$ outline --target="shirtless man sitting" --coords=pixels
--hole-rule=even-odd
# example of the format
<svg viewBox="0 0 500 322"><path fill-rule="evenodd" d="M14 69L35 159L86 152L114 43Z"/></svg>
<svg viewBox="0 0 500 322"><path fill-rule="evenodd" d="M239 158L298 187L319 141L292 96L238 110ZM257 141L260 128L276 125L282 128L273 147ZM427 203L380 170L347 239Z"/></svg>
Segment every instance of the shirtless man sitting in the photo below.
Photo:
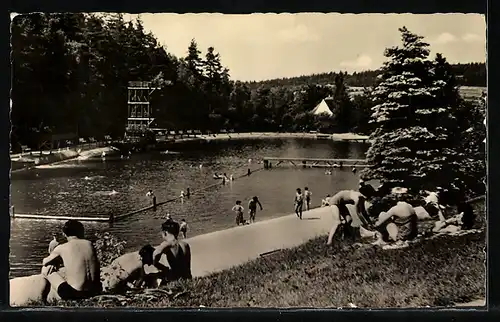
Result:
<svg viewBox="0 0 500 322"><path fill-rule="evenodd" d="M61 299L66 300L80 299L95 295L101 291L100 274L100 268L94 247L90 241L84 239L84 227L79 221L73 220L68 220L65 224L62 230L67 242L56 247L49 256L43 259L42 275L48 280L51 286L57 293ZM59 260L62 260L65 274L55 271L53 264Z"/></svg>
<svg viewBox="0 0 500 322"><path fill-rule="evenodd" d="M153 254L153 265L160 270L163 278L167 282L182 279L192 279L191 268L191 253L189 244L183 240L179 241L178 237L180 229L180 225L176 222L172 221L168 221L162 224L162 233L163 241L155 250ZM168 265L162 261L162 256L165 255Z"/></svg>
<svg viewBox="0 0 500 322"><path fill-rule="evenodd" d="M352 228L351 234L354 240L359 236L363 226L368 226L369 224L365 207L365 198L361 193L351 190L344 190L337 193L337 194L330 198L328 203L332 209L334 222L331 229L327 242L327 246L332 244L335 233L340 225L343 223L345 228ZM347 207L348 204L353 205L356 210L350 213Z"/></svg>
<svg viewBox="0 0 500 322"><path fill-rule="evenodd" d="M376 243L382 243L390 241L403 241L412 239L416 237L418 233L417 221L418 219L417 214L413 206L400 200L396 205L391 208L386 212L381 212L374 226L380 232L379 239Z"/></svg>

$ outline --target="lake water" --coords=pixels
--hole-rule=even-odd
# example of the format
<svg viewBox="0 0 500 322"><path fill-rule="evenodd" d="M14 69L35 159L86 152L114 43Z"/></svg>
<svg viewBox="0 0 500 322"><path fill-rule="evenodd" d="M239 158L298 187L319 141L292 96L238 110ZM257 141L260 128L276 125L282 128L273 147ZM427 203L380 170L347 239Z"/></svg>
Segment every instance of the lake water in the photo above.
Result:
<svg viewBox="0 0 500 322"><path fill-rule="evenodd" d="M257 162L264 156L323 158L364 158L368 145L364 144L311 139L272 139L260 140L213 141L209 144L179 147L178 154L165 154L155 153L134 155L128 160L95 160L77 161L61 165L11 174L11 201L17 213L39 213L74 216L116 215L150 205L151 201L145 196L148 190L153 189L159 202L178 196L188 187L195 190L214 184L213 174L222 172L236 176L246 173L248 168L256 169L264 167ZM189 226L188 237L235 226L235 219L231 209L237 199L242 201L246 211L249 198L258 195L265 210L257 212L256 221L282 216L293 213L293 201L296 188L308 187L312 192L312 206L319 206L323 197L343 189L356 189L360 177L348 168L337 169L330 175L325 175L324 169L280 166L267 170L262 170L228 184L211 188L184 201L177 201L161 206L155 211L142 212L115 223L111 226L107 223L84 223L87 236L99 231L108 231L127 242L126 250L136 250L148 243L155 245L160 242L160 226L168 212L176 221L185 218ZM47 254L47 248L52 232L61 230L64 221L13 219L11 223L10 256L11 277L20 276L39 272L41 261ZM118 193L110 194L113 190Z"/></svg>

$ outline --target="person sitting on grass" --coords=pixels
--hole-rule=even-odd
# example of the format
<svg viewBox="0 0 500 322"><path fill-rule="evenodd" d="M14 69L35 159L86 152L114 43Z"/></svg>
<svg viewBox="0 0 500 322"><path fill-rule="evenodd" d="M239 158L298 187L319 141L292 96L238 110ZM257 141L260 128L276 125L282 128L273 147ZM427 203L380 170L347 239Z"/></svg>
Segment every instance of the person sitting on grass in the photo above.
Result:
<svg viewBox="0 0 500 322"><path fill-rule="evenodd" d="M425 194L424 202L425 200L424 208L429 214L432 218L438 218L440 222L441 221L443 222L446 220L443 213L444 207L440 205L439 200L439 196L437 192L425 191L422 192Z"/></svg>
<svg viewBox="0 0 500 322"><path fill-rule="evenodd" d="M344 232L347 232L353 239L355 242L362 234L361 230L365 231L365 228L361 229L362 226L369 226L370 224L366 217L367 217L367 212L365 206L366 201L363 195L356 191L348 190L344 190L339 192L329 199L329 204L332 210L333 218L333 224L327 241L327 245L332 245L334 236L338 228L342 225ZM347 207L348 204L353 205L355 210L351 213Z"/></svg>
<svg viewBox="0 0 500 322"><path fill-rule="evenodd" d="M182 279L192 279L191 268L191 253L189 244L187 242L178 240L178 236L180 231L180 226L177 222L171 221L163 223L161 227L162 231L163 242L156 248L153 254L153 263L155 267L159 269L163 278L167 282ZM167 263L162 262L162 256L165 255Z"/></svg>
<svg viewBox="0 0 500 322"><path fill-rule="evenodd" d="M156 288L160 283L161 277L158 270L153 265L153 255L155 248L148 244L141 248L140 252L133 252L125 254L117 258L109 265L103 268L101 272L103 291L115 293L123 293L129 288L138 288L142 287L151 288Z"/></svg>
<svg viewBox="0 0 500 322"><path fill-rule="evenodd" d="M433 232L446 232L450 233L455 232L462 230L469 230L473 228L475 221L475 216L473 207L468 203L466 202L464 197L461 197L457 206L457 210L458 214L454 216L443 221L437 221L433 229Z"/></svg>
<svg viewBox="0 0 500 322"><path fill-rule="evenodd" d="M374 227L380 234L379 239L376 243L380 244L392 241L396 242L401 241L402 242L413 239L418 236L418 231L417 222L418 218L415 209L409 203L402 201L398 201L396 205L392 207L386 212L381 212L374 226Z"/></svg>
<svg viewBox="0 0 500 322"><path fill-rule="evenodd" d="M100 266L93 244L88 240L84 239L84 228L81 222L74 220L68 220L63 227L63 234L67 238L67 242L56 247L49 256L43 259L42 266L43 264L42 273L49 282L51 286L63 300L69 300L85 298L93 296L99 293L102 288L100 280ZM55 270L53 264L61 259L65 275Z"/></svg>

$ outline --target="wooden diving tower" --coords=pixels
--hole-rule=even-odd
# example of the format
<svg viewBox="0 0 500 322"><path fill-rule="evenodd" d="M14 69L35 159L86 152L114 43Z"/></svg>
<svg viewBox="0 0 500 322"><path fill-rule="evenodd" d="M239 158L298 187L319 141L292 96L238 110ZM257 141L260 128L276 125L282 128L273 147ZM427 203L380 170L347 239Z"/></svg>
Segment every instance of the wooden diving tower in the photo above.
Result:
<svg viewBox="0 0 500 322"><path fill-rule="evenodd" d="M336 168L349 167L367 167L368 165L366 159L334 159L312 158L293 158L271 157L263 157L264 169L269 169L273 167L282 164L286 164L294 166L301 166L305 168L310 167Z"/></svg>
<svg viewBox="0 0 500 322"><path fill-rule="evenodd" d="M151 96L154 91L161 88L160 87L156 87L152 81L130 81L128 84L128 99L127 103L128 107L128 113L127 124L125 133L125 137L132 138L142 137L147 131L151 130L151 126L155 120L153 110L151 106ZM167 80L166 84L170 85L173 83Z"/></svg>

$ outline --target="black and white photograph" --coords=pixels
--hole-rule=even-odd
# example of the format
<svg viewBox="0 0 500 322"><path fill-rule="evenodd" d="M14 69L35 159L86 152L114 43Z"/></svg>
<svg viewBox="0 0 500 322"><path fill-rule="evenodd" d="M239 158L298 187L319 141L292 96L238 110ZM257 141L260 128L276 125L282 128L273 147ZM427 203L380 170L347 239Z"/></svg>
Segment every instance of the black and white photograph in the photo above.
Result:
<svg viewBox="0 0 500 322"><path fill-rule="evenodd" d="M485 307L486 303L486 122L487 106L486 17L482 14L399 14L271 13L237 14L207 13L35 13L11 14L10 193L9 306L61 308L326 308L334 309L441 308Z"/></svg>

